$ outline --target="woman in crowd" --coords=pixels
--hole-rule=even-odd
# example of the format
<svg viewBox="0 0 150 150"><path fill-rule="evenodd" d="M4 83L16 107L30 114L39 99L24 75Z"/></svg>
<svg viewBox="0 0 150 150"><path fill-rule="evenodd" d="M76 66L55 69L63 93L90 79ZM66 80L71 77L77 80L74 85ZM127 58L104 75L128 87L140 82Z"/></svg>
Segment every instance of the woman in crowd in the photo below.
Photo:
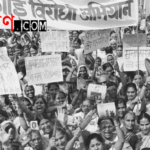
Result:
<svg viewBox="0 0 150 150"><path fill-rule="evenodd" d="M138 116L138 123L140 128L140 132L138 133L133 137L132 138L130 141L130 145L132 146L134 150L142 150L144 148L150 148L150 117L147 113L143 112Z"/></svg>

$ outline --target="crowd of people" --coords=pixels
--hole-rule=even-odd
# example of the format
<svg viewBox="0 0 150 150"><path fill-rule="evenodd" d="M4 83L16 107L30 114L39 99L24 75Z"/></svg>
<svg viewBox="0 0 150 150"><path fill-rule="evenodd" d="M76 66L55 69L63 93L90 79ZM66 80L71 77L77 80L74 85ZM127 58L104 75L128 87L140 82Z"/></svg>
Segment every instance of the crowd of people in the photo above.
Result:
<svg viewBox="0 0 150 150"><path fill-rule="evenodd" d="M49 53L42 52L41 44L40 33L36 32L12 32L9 30L0 29L0 47L6 47L8 55L15 67L22 92L21 96L17 94L0 95L0 150L106 150L142 150L150 149L150 78L149 73L141 70L133 72L125 72L123 66L119 63L123 58L123 43L122 38L124 34L134 34L138 32L147 35L147 46L150 47L150 32L149 28L150 16L146 16L142 14L139 19L139 23L137 27L129 27L112 29L110 33L110 38L109 45L86 55L85 52L84 45L85 31L69 31L70 52L60 52L56 54L61 55L62 62L63 82L43 84L39 91L39 85L29 85L26 74L25 57L33 57L47 55L51 55L51 49ZM90 83L107 86L107 89L105 98L96 97L87 98L87 88ZM116 109L116 115L104 118L99 116L97 110L97 105L103 103L109 103L114 102Z"/></svg>

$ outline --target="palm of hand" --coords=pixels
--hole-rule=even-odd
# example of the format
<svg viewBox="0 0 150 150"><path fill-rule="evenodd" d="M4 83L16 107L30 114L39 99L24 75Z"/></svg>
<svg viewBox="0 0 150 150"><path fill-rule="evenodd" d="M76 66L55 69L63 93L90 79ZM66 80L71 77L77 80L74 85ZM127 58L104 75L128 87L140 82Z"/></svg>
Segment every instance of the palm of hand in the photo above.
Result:
<svg viewBox="0 0 150 150"><path fill-rule="evenodd" d="M7 144L9 142L10 134L12 130L13 129L9 129L9 132L7 133L2 129L1 128L0 135L0 140L3 144Z"/></svg>

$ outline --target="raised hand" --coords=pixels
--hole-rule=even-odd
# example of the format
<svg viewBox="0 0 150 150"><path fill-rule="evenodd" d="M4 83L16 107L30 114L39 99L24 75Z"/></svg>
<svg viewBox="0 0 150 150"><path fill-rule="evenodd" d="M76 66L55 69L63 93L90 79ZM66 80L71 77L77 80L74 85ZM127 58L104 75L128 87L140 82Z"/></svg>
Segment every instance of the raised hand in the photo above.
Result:
<svg viewBox="0 0 150 150"><path fill-rule="evenodd" d="M0 130L0 140L3 145L9 145L10 144L9 141L12 131L12 128L9 129L8 134L2 127Z"/></svg>
<svg viewBox="0 0 150 150"><path fill-rule="evenodd" d="M55 113L56 116L58 121L61 123L62 127L64 127L65 129L67 122L68 117L67 114L66 115L65 111L62 107L58 107L57 109L57 113Z"/></svg>
<svg viewBox="0 0 150 150"><path fill-rule="evenodd" d="M55 141L55 137L52 137L49 142L50 142L50 146L53 147L57 146L56 145Z"/></svg>

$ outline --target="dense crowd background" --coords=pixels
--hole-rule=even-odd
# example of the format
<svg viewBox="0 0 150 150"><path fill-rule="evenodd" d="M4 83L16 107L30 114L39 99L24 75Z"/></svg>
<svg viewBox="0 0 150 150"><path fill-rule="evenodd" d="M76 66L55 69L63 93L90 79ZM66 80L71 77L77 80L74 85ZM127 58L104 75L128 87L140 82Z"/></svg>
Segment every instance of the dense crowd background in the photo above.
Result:
<svg viewBox="0 0 150 150"><path fill-rule="evenodd" d="M18 77L22 91L22 95L0 95L0 146L1 150L85 150L101 150L105 149L118 150L126 149L135 150L150 149L150 78L147 73L141 70L133 72L125 72L122 65L118 63L122 59L123 53L123 42L122 40L123 34L128 34L143 33L147 35L147 46L150 47L150 16L145 15L142 11L142 7L138 10L141 11L139 18L139 22L138 26L112 29L110 33L110 41L108 46L93 52L87 55L84 54L84 43L85 31L69 31L70 53L64 52L59 53L61 55L63 70L62 69L64 82L54 83L48 83L39 87L39 85L28 85L28 81L26 76L25 57L33 57L45 55L51 55L51 53L42 53L40 34L37 32L12 32L9 30L0 29L0 47L7 47L8 55L14 64ZM102 118L97 115L97 104L102 103L109 103L114 102L116 107L117 115L109 118ZM87 98L87 88L90 83L107 86L107 91L105 99L97 98ZM72 119L76 120L69 122Z"/></svg>

